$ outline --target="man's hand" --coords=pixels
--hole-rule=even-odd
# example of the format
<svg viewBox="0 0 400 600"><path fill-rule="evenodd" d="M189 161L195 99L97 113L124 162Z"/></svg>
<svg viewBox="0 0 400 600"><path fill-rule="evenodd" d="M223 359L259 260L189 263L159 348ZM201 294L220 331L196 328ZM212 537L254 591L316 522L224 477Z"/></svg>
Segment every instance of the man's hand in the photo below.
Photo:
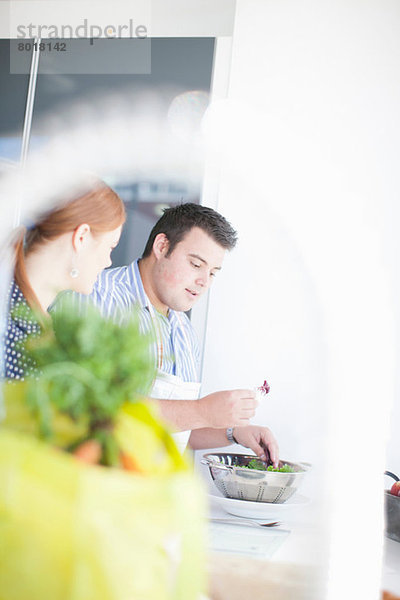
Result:
<svg viewBox="0 0 400 600"><path fill-rule="evenodd" d="M177 431L194 430L210 428L223 430L229 427L248 425L250 419L254 416L257 405L256 394L253 390L241 390L218 391L195 401L191 400L160 399L154 400L158 405L162 417Z"/></svg>
<svg viewBox="0 0 400 600"><path fill-rule="evenodd" d="M248 425L243 427L235 427L233 433L234 437L238 443L253 450L261 460L265 460L270 459L274 467L278 467L279 455L279 448L276 440L270 429L261 426L253 425Z"/></svg>
<svg viewBox="0 0 400 600"><path fill-rule="evenodd" d="M217 428L223 428L246 425L254 415L257 406L256 393L251 390L231 390L213 393L200 399L196 402L198 410L206 427Z"/></svg>

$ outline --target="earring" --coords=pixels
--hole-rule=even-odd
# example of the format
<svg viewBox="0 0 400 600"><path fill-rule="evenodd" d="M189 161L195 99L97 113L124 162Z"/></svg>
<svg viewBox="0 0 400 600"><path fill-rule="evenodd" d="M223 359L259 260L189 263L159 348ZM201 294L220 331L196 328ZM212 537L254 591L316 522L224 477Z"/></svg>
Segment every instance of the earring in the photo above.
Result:
<svg viewBox="0 0 400 600"><path fill-rule="evenodd" d="M72 257L72 265L70 273L70 277L75 279L76 278L79 276L79 271L76 266L76 254L74 253Z"/></svg>

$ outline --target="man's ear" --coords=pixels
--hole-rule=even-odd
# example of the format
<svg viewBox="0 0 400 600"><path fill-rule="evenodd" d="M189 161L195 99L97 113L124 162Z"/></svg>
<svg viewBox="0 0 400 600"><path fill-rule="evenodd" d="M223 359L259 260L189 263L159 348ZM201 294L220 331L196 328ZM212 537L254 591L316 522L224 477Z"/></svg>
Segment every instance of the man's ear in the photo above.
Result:
<svg viewBox="0 0 400 600"><path fill-rule="evenodd" d="M72 236L72 244L75 251L79 251L82 247L87 239L91 229L88 224L85 223L80 225L73 231Z"/></svg>
<svg viewBox="0 0 400 600"><path fill-rule="evenodd" d="M153 247L153 251L157 259L164 257L167 253L169 248L169 241L167 237L164 233L158 233L154 240Z"/></svg>

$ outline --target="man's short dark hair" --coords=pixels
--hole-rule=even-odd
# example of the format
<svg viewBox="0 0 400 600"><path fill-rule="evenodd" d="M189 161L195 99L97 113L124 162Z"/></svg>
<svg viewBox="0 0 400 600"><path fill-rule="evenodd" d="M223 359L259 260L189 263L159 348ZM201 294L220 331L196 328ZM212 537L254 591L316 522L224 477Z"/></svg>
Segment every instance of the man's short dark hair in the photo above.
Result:
<svg viewBox="0 0 400 600"><path fill-rule="evenodd" d="M156 236L161 233L165 234L169 242L169 247L166 256L170 255L176 246L192 228L197 227L201 229L206 233L218 244L227 250L231 250L235 245L237 241L237 234L230 224L224 217L214 210L208 207L193 203L185 203L171 208L165 209L163 214L152 229L142 256L142 258L148 257L151 253Z"/></svg>

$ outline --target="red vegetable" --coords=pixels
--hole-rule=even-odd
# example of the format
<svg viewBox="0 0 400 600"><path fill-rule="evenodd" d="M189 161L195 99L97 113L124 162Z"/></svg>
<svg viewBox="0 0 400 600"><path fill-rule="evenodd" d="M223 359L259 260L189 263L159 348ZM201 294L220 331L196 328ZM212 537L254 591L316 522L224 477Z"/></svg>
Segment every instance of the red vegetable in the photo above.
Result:
<svg viewBox="0 0 400 600"><path fill-rule="evenodd" d="M265 380L262 386L259 387L259 390L265 394L269 393L270 389L270 387L266 380Z"/></svg>
<svg viewBox="0 0 400 600"><path fill-rule="evenodd" d="M399 496L400 498L400 481L396 481L392 486L390 493L395 496Z"/></svg>

